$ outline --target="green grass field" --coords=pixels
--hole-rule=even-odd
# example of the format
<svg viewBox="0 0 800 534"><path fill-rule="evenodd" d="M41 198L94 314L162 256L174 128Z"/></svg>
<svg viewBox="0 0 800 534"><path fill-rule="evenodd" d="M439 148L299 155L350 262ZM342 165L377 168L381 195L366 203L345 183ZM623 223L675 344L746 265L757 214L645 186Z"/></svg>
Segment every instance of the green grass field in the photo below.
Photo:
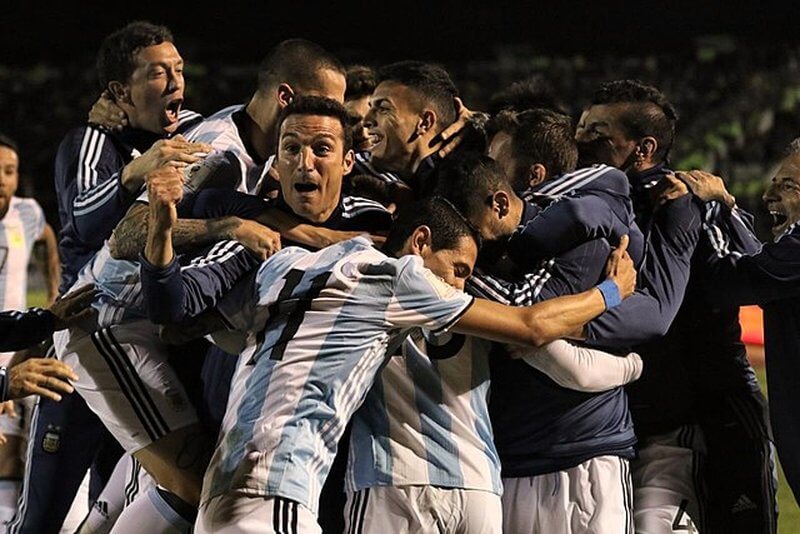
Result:
<svg viewBox="0 0 800 534"><path fill-rule="evenodd" d="M778 497L780 514L779 519L779 534L800 534L800 509L795 501L786 483L781 470L779 468L779 486ZM28 297L28 302L29 306L42 306L46 300L44 291L30 291ZM759 380L766 393L768 388L766 383L766 379L763 367L756 369Z"/></svg>
<svg viewBox="0 0 800 534"><path fill-rule="evenodd" d="M779 534L800 534L800 509L795 501L791 492L784 478L782 470L779 469L779 487L778 492L779 514ZM763 366L755 369L765 394L768 394L768 387Z"/></svg>

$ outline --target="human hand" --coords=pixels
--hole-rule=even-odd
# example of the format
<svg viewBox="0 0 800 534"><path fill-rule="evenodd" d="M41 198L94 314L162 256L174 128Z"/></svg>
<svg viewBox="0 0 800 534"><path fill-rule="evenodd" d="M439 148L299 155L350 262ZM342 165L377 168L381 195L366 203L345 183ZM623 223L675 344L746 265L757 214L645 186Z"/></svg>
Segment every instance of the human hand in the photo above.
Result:
<svg viewBox="0 0 800 534"><path fill-rule="evenodd" d="M689 193L689 190L686 185L674 175L668 174L663 179L658 182L651 192L651 194L655 204L661 205L667 202L681 197Z"/></svg>
<svg viewBox="0 0 800 534"><path fill-rule="evenodd" d="M85 319L89 316L94 313L90 305L97 293L94 285L88 284L63 296L59 296L48 309L55 317L55 330L61 330L69 327Z"/></svg>
<svg viewBox="0 0 800 534"><path fill-rule="evenodd" d="M88 122L92 124L96 124L111 130L119 131L128 125L128 119L126 114L116 103L108 91L104 90L98 99L93 105L88 114Z"/></svg>
<svg viewBox="0 0 800 534"><path fill-rule="evenodd" d="M622 237L618 246L610 255L606 265L606 276L617 285L621 298L626 298L634 292L636 287L636 271L632 260L630 256L627 252L627 247L629 243L629 237L626 235Z"/></svg>
<svg viewBox="0 0 800 534"><path fill-rule="evenodd" d="M262 260L265 260L277 252L281 249L281 238L280 234L263 225L251 220L242 219L237 228L233 230L233 238L247 248L253 255Z"/></svg>
<svg viewBox="0 0 800 534"><path fill-rule="evenodd" d="M441 147L438 153L439 157L445 158L449 155L460 145L464 138L465 128L470 120L475 114L475 113L464 106L463 102L460 98L456 97L454 98L457 114L457 118L455 122L446 128L431 141L432 145L441 142Z"/></svg>
<svg viewBox="0 0 800 534"><path fill-rule="evenodd" d="M701 170L694 170L686 172L677 172L676 177L688 187L692 194L704 202L716 200L730 208L734 207L736 203L735 197L728 192L725 186L724 180L720 177Z"/></svg>
<svg viewBox="0 0 800 534"><path fill-rule="evenodd" d="M62 394L68 394L74 391L68 380L76 381L78 377L70 367L61 361L50 358L31 358L11 367L7 371L8 391L9 401L30 395L36 394L60 402Z"/></svg>
<svg viewBox="0 0 800 534"><path fill-rule="evenodd" d="M189 142L181 134L169 139L162 139L157 141L144 153L127 164L122 171L122 183L130 191L138 191L144 182L147 174L165 166L173 166L181 169L204 158L213 150L209 144Z"/></svg>
<svg viewBox="0 0 800 534"><path fill-rule="evenodd" d="M183 190L184 174L176 167L168 165L152 171L146 175L150 221L154 224L156 229L171 229L177 219L177 205L183 197Z"/></svg>

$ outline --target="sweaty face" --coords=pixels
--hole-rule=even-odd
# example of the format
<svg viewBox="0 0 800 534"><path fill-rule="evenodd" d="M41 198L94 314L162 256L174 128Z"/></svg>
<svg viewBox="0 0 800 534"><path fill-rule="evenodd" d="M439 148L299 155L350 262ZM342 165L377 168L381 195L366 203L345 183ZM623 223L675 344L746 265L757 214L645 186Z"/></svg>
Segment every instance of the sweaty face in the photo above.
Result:
<svg viewBox="0 0 800 534"><path fill-rule="evenodd" d="M364 122L372 143L372 162L382 169L400 172L410 172L413 147L411 143L415 137L415 131L420 118L419 110L413 90L406 86L390 81L384 81L377 86L370 100L369 107Z"/></svg>
<svg viewBox="0 0 800 534"><path fill-rule="evenodd" d="M800 219L800 153L787 157L782 161L778 170L764 194L763 199L773 219L772 230L773 235L777 236L781 234L791 225Z"/></svg>
<svg viewBox="0 0 800 534"><path fill-rule="evenodd" d="M425 247L422 254L423 265L450 285L459 289L463 290L467 278L471 275L478 253L477 245L471 237L463 236L458 242L458 246L453 249L440 249L433 252L430 247Z"/></svg>
<svg viewBox="0 0 800 534"><path fill-rule="evenodd" d="M126 112L132 126L158 134L172 133L178 127L178 114L181 108L184 96L183 61L175 46L170 41L142 48L136 55L135 63L136 68L125 86L130 98L121 105Z"/></svg>
<svg viewBox="0 0 800 534"><path fill-rule="evenodd" d="M15 194L18 186L18 156L16 152L10 148L5 146L0 146L0 214L4 215L8 209L11 197Z"/></svg>
<svg viewBox="0 0 800 534"><path fill-rule="evenodd" d="M598 163L602 163L619 168L624 171L630 167L633 161L636 147L636 141L628 137L620 122L624 112L624 104L592 105L582 113L575 136L578 145L580 165L584 166Z"/></svg>
<svg viewBox="0 0 800 534"><path fill-rule="evenodd" d="M364 118L369 109L369 96L365 96L360 98L348 100L344 104L350 118L352 127L354 149L358 151L368 151L372 148L372 144L369 133L364 124Z"/></svg>
<svg viewBox="0 0 800 534"><path fill-rule="evenodd" d="M281 192L286 202L297 215L313 222L323 222L327 220L338 205L343 177L352 167L353 159L352 151L344 152L344 132L338 119L332 117L309 115L290 115L281 125L276 166L280 177Z"/></svg>

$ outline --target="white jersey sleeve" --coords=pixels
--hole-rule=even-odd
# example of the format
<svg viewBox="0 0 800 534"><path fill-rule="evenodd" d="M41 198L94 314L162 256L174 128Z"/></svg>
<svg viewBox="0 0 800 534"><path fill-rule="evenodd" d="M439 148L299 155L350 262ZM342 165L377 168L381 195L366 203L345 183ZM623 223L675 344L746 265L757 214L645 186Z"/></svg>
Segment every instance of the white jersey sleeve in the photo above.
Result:
<svg viewBox="0 0 800 534"><path fill-rule="evenodd" d="M582 392L601 392L625 385L638 379L643 369L642 357L635 353L630 353L625 356L618 356L594 349L578 346L563 340L557 340L536 349L524 349L522 360L546 375L562 387ZM516 346L511 352L517 351Z"/></svg>

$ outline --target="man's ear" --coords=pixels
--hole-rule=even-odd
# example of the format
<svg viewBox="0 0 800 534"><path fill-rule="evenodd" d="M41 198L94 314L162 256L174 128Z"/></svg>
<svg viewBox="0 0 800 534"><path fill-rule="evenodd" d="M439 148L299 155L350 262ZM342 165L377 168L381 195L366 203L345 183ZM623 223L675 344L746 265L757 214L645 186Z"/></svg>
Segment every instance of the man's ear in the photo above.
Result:
<svg viewBox="0 0 800 534"><path fill-rule="evenodd" d="M293 100L295 96L295 93L291 87L291 86L285 83L278 84L276 91L276 98L281 109L289 105Z"/></svg>
<svg viewBox="0 0 800 534"><path fill-rule="evenodd" d="M431 229L426 225L421 225L415 229L410 238L411 251L415 254L422 257L427 253L425 250L430 248L432 242L431 237Z"/></svg>
<svg viewBox="0 0 800 534"><path fill-rule="evenodd" d="M545 166L540 163L533 163L528 170L528 184L531 189L539 185L545 181L547 177L547 170Z"/></svg>
<svg viewBox="0 0 800 534"><path fill-rule="evenodd" d="M438 118L435 112L431 109L424 109L421 115L417 125L416 132L419 136L422 136L429 132L433 131L433 130L436 125Z"/></svg>
<svg viewBox="0 0 800 534"><path fill-rule="evenodd" d="M640 156L643 161L652 161L656 152L658 149L658 143L656 139L651 136L647 136L640 140L637 146L637 150Z"/></svg>
<svg viewBox="0 0 800 534"><path fill-rule="evenodd" d="M132 104L129 88L124 84L118 81L110 81L107 87L108 91L116 103L121 104Z"/></svg>
<svg viewBox="0 0 800 534"><path fill-rule="evenodd" d="M510 198L507 192L502 190L500 191L496 191L492 196L492 211L496 212L499 217L503 217L509 214L510 208Z"/></svg>
<svg viewBox="0 0 800 534"><path fill-rule="evenodd" d="M352 171L354 164L355 157L352 149L346 152L343 159L343 165L344 175L348 174Z"/></svg>

